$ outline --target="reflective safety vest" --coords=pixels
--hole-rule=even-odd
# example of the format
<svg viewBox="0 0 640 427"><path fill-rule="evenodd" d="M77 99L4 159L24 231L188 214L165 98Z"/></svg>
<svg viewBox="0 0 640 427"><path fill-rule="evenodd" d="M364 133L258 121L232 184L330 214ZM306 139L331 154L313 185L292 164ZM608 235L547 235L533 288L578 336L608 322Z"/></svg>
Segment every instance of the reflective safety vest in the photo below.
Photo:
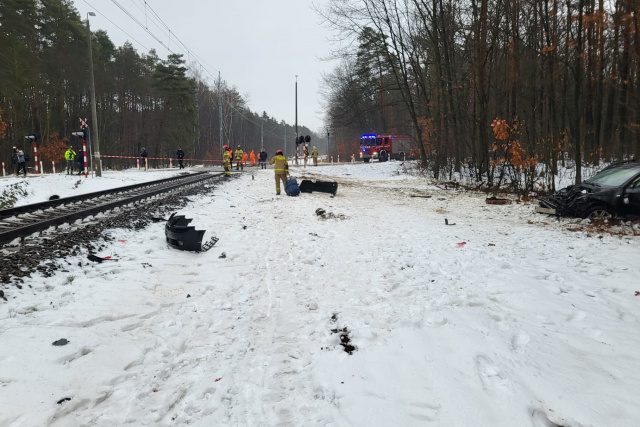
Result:
<svg viewBox="0 0 640 427"><path fill-rule="evenodd" d="M288 166L287 159L282 155L278 155L274 157L269 161L269 164L275 164L275 172L276 174L289 171L288 170Z"/></svg>
<svg viewBox="0 0 640 427"><path fill-rule="evenodd" d="M312 157L317 157L318 155L318 150L316 149L315 148L312 152Z"/></svg>
<svg viewBox="0 0 640 427"><path fill-rule="evenodd" d="M237 149L235 152L235 159L238 161L242 160L243 155L244 153L241 149Z"/></svg>
<svg viewBox="0 0 640 427"><path fill-rule="evenodd" d="M231 159L231 155L230 151L226 150L228 151L224 151L223 156L223 163L229 163L230 159Z"/></svg>
<svg viewBox="0 0 640 427"><path fill-rule="evenodd" d="M72 161L75 159L76 155L75 151L68 149L65 153L65 159L68 161Z"/></svg>

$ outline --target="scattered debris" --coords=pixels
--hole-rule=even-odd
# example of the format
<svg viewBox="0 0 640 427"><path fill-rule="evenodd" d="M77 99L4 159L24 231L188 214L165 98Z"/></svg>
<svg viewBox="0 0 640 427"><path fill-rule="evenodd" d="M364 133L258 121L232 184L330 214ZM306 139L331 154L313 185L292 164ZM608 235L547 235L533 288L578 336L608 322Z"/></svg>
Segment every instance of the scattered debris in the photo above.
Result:
<svg viewBox="0 0 640 427"><path fill-rule="evenodd" d="M167 243L172 247L180 250L200 252L205 252L215 245L219 239L213 236L210 241L202 244L202 240L205 230L195 230L195 227L187 225L193 220L187 218L183 215L177 215L174 212L167 221L165 228L165 235Z"/></svg>
<svg viewBox="0 0 640 427"><path fill-rule="evenodd" d="M499 205L503 205L510 204L511 202L511 200L502 198L496 198L494 195L493 197L487 198L486 199L486 204Z"/></svg>
<svg viewBox="0 0 640 427"><path fill-rule="evenodd" d="M187 294L186 298L190 298L192 296L189 294Z"/></svg>
<svg viewBox="0 0 640 427"><path fill-rule="evenodd" d="M6 296L5 298L4 291L2 290L0 290L0 298L2 298L6 301L7 301Z"/></svg>
<svg viewBox="0 0 640 427"><path fill-rule="evenodd" d="M344 351L351 355L357 350L357 347L351 344L351 339L349 336L350 332L346 326L340 329L338 328L330 329L333 334L340 333L340 343L343 347ZM338 318L337 313L334 313L330 319L332 323L336 323Z"/></svg>
<svg viewBox="0 0 640 427"><path fill-rule="evenodd" d="M316 212L316 215L320 216L325 214L327 212L323 209L321 208L317 208L319 209L316 209L315 214Z"/></svg>
<svg viewBox="0 0 640 427"><path fill-rule="evenodd" d="M49 197L50 202L52 200L56 200L60 199L60 196L56 195L53 195Z"/></svg>
<svg viewBox="0 0 640 427"><path fill-rule="evenodd" d="M457 243L457 246L460 247L464 247L466 244L466 242L464 241L462 242Z"/></svg>
<svg viewBox="0 0 640 427"><path fill-rule="evenodd" d="M217 378L213 381L216 382L218 382L223 378L221 377Z"/></svg>
<svg viewBox="0 0 640 427"><path fill-rule="evenodd" d="M58 404L60 405L66 401L69 401L73 398L68 397L64 397L66 398L63 398L57 401L57 405Z"/></svg>
<svg viewBox="0 0 640 427"><path fill-rule="evenodd" d="M158 217L151 217L152 222L164 222L169 220L164 218Z"/></svg>
<svg viewBox="0 0 640 427"><path fill-rule="evenodd" d="M495 244L491 243L489 243L488 246L497 246Z"/></svg>
<svg viewBox="0 0 640 427"><path fill-rule="evenodd" d="M119 261L116 259L111 259L111 257L110 256L102 258L94 255L93 254L89 254L87 258L88 259L91 261L101 263L105 261Z"/></svg>
<svg viewBox="0 0 640 427"><path fill-rule="evenodd" d="M445 218L445 225L456 225L456 223L451 223L451 224L449 223L447 218Z"/></svg>
<svg viewBox="0 0 640 427"><path fill-rule="evenodd" d="M144 267L143 268L151 267L149 268L154 267L151 264L144 262L140 264Z"/></svg>
<svg viewBox="0 0 640 427"><path fill-rule="evenodd" d="M640 295L640 291L635 291L635 296L639 296Z"/></svg>
<svg viewBox="0 0 640 427"><path fill-rule="evenodd" d="M52 343L53 346L63 346L68 344L70 342L66 339L64 338L60 338L62 339L57 340Z"/></svg>
<svg viewBox="0 0 640 427"><path fill-rule="evenodd" d="M248 229L247 228L247 226L245 225L241 228L244 230Z"/></svg>
<svg viewBox="0 0 640 427"><path fill-rule="evenodd" d="M412 194L411 193L410 197L423 198L432 198L432 196L430 195L413 194Z"/></svg>
<svg viewBox="0 0 640 427"><path fill-rule="evenodd" d="M218 258L222 259L226 258L226 254L227 253L223 252L222 253Z"/></svg>

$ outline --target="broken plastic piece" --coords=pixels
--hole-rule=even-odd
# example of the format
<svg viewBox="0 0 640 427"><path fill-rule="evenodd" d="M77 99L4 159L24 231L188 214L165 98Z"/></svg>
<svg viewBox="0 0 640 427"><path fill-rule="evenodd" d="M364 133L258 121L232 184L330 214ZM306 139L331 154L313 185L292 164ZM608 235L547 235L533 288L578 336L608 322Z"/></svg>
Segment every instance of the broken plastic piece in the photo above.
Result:
<svg viewBox="0 0 640 427"><path fill-rule="evenodd" d="M215 245L219 239L213 236L209 241L202 244L202 240L205 230L195 230L195 227L187 225L193 220L187 218L183 215L177 215L173 213L165 225L165 235L167 243L172 247L176 249L188 251L203 252L208 250Z"/></svg>

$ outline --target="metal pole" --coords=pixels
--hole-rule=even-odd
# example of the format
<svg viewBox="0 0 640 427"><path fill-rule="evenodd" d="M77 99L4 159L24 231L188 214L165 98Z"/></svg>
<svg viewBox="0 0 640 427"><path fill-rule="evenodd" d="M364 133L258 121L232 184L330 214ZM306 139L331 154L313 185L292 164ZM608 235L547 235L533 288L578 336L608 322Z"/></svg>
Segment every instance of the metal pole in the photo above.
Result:
<svg viewBox="0 0 640 427"><path fill-rule="evenodd" d="M264 146L263 137L264 119L264 117L261 117L261 147L263 147Z"/></svg>
<svg viewBox="0 0 640 427"><path fill-rule="evenodd" d="M298 75L296 75L295 90L295 138L296 136L295 143L296 152L295 157L295 163L297 166L298 162L298 136L299 138L298 131L298 124L297 103L297 79Z"/></svg>
<svg viewBox="0 0 640 427"><path fill-rule="evenodd" d="M330 134L328 130L327 131L327 159L329 155L330 139Z"/></svg>
<svg viewBox="0 0 640 427"><path fill-rule="evenodd" d="M222 117L222 108L221 87L221 76L219 71L218 90L218 96L219 100L218 104L219 112L219 121L220 131L219 135L220 143L220 152L221 158L222 160L223 150L223 138Z"/></svg>
<svg viewBox="0 0 640 427"><path fill-rule="evenodd" d="M93 65L92 55L91 34L89 20L89 16L95 16L95 12L88 12L86 21L89 55L90 76L91 90L92 125L93 135L96 144L95 151L92 152L94 158L92 158L92 170L94 164L96 167L96 176L101 178L102 170L100 159L99 137L98 128L97 113L96 102L95 87Z"/></svg>
<svg viewBox="0 0 640 427"><path fill-rule="evenodd" d="M285 158L287 153L286 146L286 124L283 120L284 134L284 152Z"/></svg>

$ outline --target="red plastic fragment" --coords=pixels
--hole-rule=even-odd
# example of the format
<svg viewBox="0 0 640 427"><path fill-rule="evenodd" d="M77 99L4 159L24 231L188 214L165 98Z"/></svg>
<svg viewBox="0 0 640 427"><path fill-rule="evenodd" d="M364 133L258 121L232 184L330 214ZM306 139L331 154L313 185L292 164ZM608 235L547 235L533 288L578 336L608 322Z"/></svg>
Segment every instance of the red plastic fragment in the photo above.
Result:
<svg viewBox="0 0 640 427"><path fill-rule="evenodd" d="M461 242L457 243L458 247L464 247L466 244L466 242L462 241L464 242Z"/></svg>
<svg viewBox="0 0 640 427"><path fill-rule="evenodd" d="M221 380L223 378L222 377L215 379L214 383L215 382L217 382Z"/></svg>

